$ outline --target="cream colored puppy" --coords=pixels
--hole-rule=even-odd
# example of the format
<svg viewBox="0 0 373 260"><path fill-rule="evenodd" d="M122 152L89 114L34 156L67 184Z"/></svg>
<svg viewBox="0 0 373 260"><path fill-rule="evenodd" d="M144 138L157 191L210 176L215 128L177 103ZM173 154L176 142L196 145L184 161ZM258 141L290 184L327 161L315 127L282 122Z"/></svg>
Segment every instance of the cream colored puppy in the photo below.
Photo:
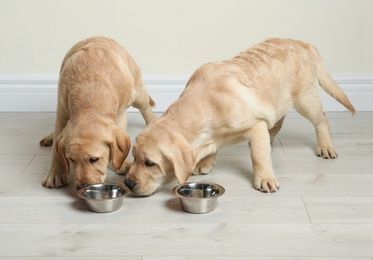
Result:
<svg viewBox="0 0 373 260"><path fill-rule="evenodd" d="M130 149L130 139L126 132L127 119L126 112L128 107L132 106L139 109L147 124L156 120L150 106L155 104L149 96L141 78L141 71L127 51L112 39L101 37L95 37L79 42L69 50L62 62L58 87L58 101L55 128L53 133L40 141L40 145L47 146L53 144L52 160L50 168L43 181L43 186L50 188L57 188L67 185L70 181L70 167L74 173L75 184L77 189L87 185L104 182L107 168L110 161L114 169L119 170L128 154Z"/></svg>
<svg viewBox="0 0 373 260"><path fill-rule="evenodd" d="M149 195L161 188L162 184L176 176L179 183L185 183L191 174L207 174L213 166L216 154L220 147L249 140L254 174L254 188L264 192L275 192L279 187L271 162L271 142L280 129L286 113L293 107L303 116L312 122L315 128L317 137L316 155L325 158L333 158L338 157L330 138L328 121L323 111L319 91L319 86L354 113L354 107L326 70L316 49L310 45L299 41L282 39L271 39L256 45L230 60L205 64L192 75L179 99L171 105L161 118L146 127L137 137L133 149L134 163L129 170L125 183L135 194L144 196Z"/></svg>

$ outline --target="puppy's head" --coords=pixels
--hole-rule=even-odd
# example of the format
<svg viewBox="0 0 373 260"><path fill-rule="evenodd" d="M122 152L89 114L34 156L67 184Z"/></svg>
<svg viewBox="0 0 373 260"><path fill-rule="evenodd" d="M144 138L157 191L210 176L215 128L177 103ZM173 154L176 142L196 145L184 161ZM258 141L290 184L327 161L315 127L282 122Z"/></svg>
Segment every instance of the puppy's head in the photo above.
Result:
<svg viewBox="0 0 373 260"><path fill-rule="evenodd" d="M152 123L137 137L132 151L134 159L134 162L129 171L124 182L129 189L136 195L141 196L148 196L160 189L163 185L176 177L179 183L185 183L195 167L195 153L192 147L182 135L179 135L165 127L157 127Z"/></svg>
<svg viewBox="0 0 373 260"><path fill-rule="evenodd" d="M55 148L58 155L65 168L66 173L69 173L71 167L74 174L75 185L77 189L79 189L90 184L101 183L105 181L107 167L111 161L114 168L118 170L120 168L128 154L130 149L130 138L123 130L115 126L110 126L109 129L97 128L94 127L81 129L74 131L70 131L67 127L57 138Z"/></svg>

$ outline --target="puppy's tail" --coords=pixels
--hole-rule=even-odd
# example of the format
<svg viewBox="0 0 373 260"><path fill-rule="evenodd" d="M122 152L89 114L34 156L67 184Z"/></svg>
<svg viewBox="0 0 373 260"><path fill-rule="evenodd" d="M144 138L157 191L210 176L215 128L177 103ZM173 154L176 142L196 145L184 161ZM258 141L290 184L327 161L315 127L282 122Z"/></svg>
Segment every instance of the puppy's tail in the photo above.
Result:
<svg viewBox="0 0 373 260"><path fill-rule="evenodd" d="M327 93L335 99L344 106L350 111L351 111L353 116L355 113L355 109L346 95L333 79L324 66L321 59L319 55L318 60L319 60L317 68L318 70L318 78L319 84L324 90Z"/></svg>

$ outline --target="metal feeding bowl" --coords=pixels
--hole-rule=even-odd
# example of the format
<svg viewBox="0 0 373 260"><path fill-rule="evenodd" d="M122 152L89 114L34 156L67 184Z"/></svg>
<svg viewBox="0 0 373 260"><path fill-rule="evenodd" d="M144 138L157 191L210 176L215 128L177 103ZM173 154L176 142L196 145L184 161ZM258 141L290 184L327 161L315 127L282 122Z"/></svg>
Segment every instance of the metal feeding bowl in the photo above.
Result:
<svg viewBox="0 0 373 260"><path fill-rule="evenodd" d="M112 212L118 210L122 206L123 202L123 198L129 194L129 192L124 185L118 184L114 184L105 183L101 184L94 184L84 187L78 191L78 196L85 200L88 206L91 211L101 213L105 213Z"/></svg>
<svg viewBox="0 0 373 260"><path fill-rule="evenodd" d="M225 193L225 189L221 186L217 184L211 183L207 183L191 182L189 183L181 184L173 188L172 193L180 199L181 205L183 210L187 212L200 214L205 213L211 212L216 208L217 204L217 199Z"/></svg>

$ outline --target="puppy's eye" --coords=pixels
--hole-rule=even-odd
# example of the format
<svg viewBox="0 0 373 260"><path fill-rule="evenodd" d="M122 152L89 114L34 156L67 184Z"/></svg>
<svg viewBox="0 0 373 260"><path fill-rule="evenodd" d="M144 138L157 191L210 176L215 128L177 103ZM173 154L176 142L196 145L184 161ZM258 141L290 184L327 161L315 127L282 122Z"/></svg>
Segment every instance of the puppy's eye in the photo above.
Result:
<svg viewBox="0 0 373 260"><path fill-rule="evenodd" d="M145 161L145 166L147 167L151 167L156 165L156 164L148 160Z"/></svg>
<svg viewBox="0 0 373 260"><path fill-rule="evenodd" d="M90 157L89 160L90 163L92 164L96 163L99 159L100 158L94 157Z"/></svg>

